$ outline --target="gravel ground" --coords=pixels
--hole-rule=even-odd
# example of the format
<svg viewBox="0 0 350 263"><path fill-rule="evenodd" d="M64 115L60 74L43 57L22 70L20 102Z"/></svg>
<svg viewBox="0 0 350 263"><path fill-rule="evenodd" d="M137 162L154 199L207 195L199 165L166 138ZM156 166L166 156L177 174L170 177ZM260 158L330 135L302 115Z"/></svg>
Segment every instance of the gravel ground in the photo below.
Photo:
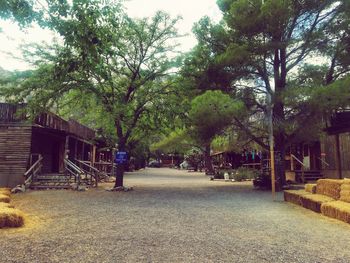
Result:
<svg viewBox="0 0 350 263"><path fill-rule="evenodd" d="M19 229L0 229L0 262L165 262L321 262L350 263L350 225L328 218L316 213L282 201L282 195L278 194L278 201L272 202L270 192L253 190L251 182L237 183L218 181L209 181L208 177L198 173L190 173L176 170L155 168L127 174L125 178L126 185L135 187L133 192L108 192L103 189L113 186L105 183L97 189L81 192L61 190L39 191L31 191L13 196L13 203L27 214L26 226Z"/></svg>

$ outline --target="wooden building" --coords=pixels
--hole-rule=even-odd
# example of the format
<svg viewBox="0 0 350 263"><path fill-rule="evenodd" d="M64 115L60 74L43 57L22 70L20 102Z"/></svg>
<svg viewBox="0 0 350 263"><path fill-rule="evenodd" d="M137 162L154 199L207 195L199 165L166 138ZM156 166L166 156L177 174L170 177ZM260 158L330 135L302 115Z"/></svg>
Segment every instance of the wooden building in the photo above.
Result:
<svg viewBox="0 0 350 263"><path fill-rule="evenodd" d="M328 123L326 130L327 134L321 140L321 148L322 168L325 177L330 178L350 178L350 109L335 112Z"/></svg>
<svg viewBox="0 0 350 263"><path fill-rule="evenodd" d="M0 103L0 187L13 187L24 182L25 178L24 175L29 168L40 158L41 162L41 173L48 174L59 174L65 172L65 165L64 161L66 156L71 160L76 160L94 162L96 147L93 142L96 133L91 129L73 120L67 121L52 113L48 112L41 114L31 121L23 112L25 105L17 105L5 103Z"/></svg>
<svg viewBox="0 0 350 263"><path fill-rule="evenodd" d="M331 178L335 179L350 178L350 110L342 110L334 113L332 117L326 123L325 131L317 141L301 143L292 145L288 150L286 156L286 176L287 180L296 181L300 181L303 172L306 180L315 180L319 178Z"/></svg>
<svg viewBox="0 0 350 263"><path fill-rule="evenodd" d="M316 180L322 178L323 176L321 169L322 165L321 152L321 145L320 141L315 141L311 142L302 142L295 144L293 144L287 149L285 158L286 176L286 181L303 181L312 180Z"/></svg>

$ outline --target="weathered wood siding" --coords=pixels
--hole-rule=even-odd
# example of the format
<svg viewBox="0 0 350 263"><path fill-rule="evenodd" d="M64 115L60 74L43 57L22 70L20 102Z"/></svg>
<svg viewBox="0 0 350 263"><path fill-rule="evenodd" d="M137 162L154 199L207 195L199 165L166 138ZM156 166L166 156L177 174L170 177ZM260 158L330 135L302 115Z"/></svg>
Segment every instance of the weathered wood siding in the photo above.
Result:
<svg viewBox="0 0 350 263"><path fill-rule="evenodd" d="M345 170L350 170L350 132L346 132L348 133L344 133L340 134L340 145L341 159L342 169Z"/></svg>
<svg viewBox="0 0 350 263"><path fill-rule="evenodd" d="M44 173L54 173L63 172L63 169L59 169L63 167L64 147L65 141L65 137L63 133L61 134L52 130L50 132L48 129L36 127L33 127L32 143L31 154L41 154L43 158L42 164L43 166L41 172Z"/></svg>
<svg viewBox="0 0 350 263"><path fill-rule="evenodd" d="M321 145L323 157L325 161L326 161L328 165L323 164L322 167L324 171L325 176L331 178L338 178L336 160L336 135L328 135L321 139ZM350 177L350 132L349 132L339 134L340 155L342 172L343 177Z"/></svg>
<svg viewBox="0 0 350 263"><path fill-rule="evenodd" d="M323 137L321 141L321 155L323 156L323 160L329 165L327 165L324 163L322 163L322 168L325 170L335 170L336 168L336 146L335 135L327 135Z"/></svg>
<svg viewBox="0 0 350 263"><path fill-rule="evenodd" d="M28 126L10 125L1 125L0 128L0 187L13 187L18 184L23 183L24 179L23 175L26 171L29 159L31 146L31 141L32 127Z"/></svg>

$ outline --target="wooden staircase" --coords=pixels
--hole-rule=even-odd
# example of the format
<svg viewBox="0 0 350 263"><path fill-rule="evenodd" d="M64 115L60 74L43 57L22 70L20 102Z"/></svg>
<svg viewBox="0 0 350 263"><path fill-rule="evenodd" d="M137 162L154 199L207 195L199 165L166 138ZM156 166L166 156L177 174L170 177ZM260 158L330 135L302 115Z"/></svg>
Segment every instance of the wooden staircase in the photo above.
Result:
<svg viewBox="0 0 350 263"><path fill-rule="evenodd" d="M71 176L63 174L55 173L51 173L53 174L41 174L36 176L31 183L29 187L29 188L34 189L71 189L73 184L75 183L75 180Z"/></svg>
<svg viewBox="0 0 350 263"><path fill-rule="evenodd" d="M52 173L42 174L41 171L43 158L40 156L38 160L31 166L25 174L26 178L25 184L26 188L35 189L79 189L79 186L97 187L98 181L105 175L98 170L90 165L78 160L73 161L66 159L64 160L65 166L65 173Z"/></svg>
<svg viewBox="0 0 350 263"><path fill-rule="evenodd" d="M323 178L323 176L320 170L304 170L306 171L299 170L295 170L295 177L297 182L302 182L302 183L309 182L314 182L318 180ZM303 182L302 177L302 173L304 173L304 182Z"/></svg>

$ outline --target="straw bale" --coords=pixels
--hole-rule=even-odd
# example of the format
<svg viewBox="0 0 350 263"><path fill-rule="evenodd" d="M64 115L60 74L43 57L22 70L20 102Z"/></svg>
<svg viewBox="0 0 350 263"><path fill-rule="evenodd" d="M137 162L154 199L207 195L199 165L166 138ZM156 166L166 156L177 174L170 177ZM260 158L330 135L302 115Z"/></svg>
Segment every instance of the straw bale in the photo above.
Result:
<svg viewBox="0 0 350 263"><path fill-rule="evenodd" d="M7 227L19 227L23 225L24 223L24 218L23 213L19 210L14 208L8 207L5 206L7 205L1 205L0 208L0 228Z"/></svg>
<svg viewBox="0 0 350 263"><path fill-rule="evenodd" d="M316 192L316 185L318 184L305 184L305 191L309 192L310 193L315 194Z"/></svg>
<svg viewBox="0 0 350 263"><path fill-rule="evenodd" d="M10 197L8 195L0 194L0 202L2 202L9 203L10 201Z"/></svg>
<svg viewBox="0 0 350 263"><path fill-rule="evenodd" d="M339 199L340 197L340 189L341 185L345 182L343 180L329 179L319 179L317 182L316 190L316 194L318 194L325 195L334 199Z"/></svg>
<svg viewBox="0 0 350 263"><path fill-rule="evenodd" d="M321 209L322 214L329 217L338 219L347 223L350 223L350 203L345 202L341 201L336 201L332 202L329 202L322 204Z"/></svg>
<svg viewBox="0 0 350 263"><path fill-rule="evenodd" d="M343 183L341 186L340 196L340 200L345 202L349 202L350 204L350 183Z"/></svg>
<svg viewBox="0 0 350 263"><path fill-rule="evenodd" d="M4 203L0 202L0 210L3 208L14 208L14 205L8 203Z"/></svg>
<svg viewBox="0 0 350 263"><path fill-rule="evenodd" d="M300 196L300 200L301 204L303 207L319 213L321 212L321 205L326 202L334 201L335 199L332 198L324 195L316 194L310 194L306 195Z"/></svg>
<svg viewBox="0 0 350 263"><path fill-rule="evenodd" d="M304 191L306 190L285 190L284 193L284 199L286 202L290 202L299 205L301 205L300 200L300 196L308 194L310 194L311 193Z"/></svg>
<svg viewBox="0 0 350 263"><path fill-rule="evenodd" d="M7 188L0 188L0 194L6 195L9 196L11 195L11 189Z"/></svg>

